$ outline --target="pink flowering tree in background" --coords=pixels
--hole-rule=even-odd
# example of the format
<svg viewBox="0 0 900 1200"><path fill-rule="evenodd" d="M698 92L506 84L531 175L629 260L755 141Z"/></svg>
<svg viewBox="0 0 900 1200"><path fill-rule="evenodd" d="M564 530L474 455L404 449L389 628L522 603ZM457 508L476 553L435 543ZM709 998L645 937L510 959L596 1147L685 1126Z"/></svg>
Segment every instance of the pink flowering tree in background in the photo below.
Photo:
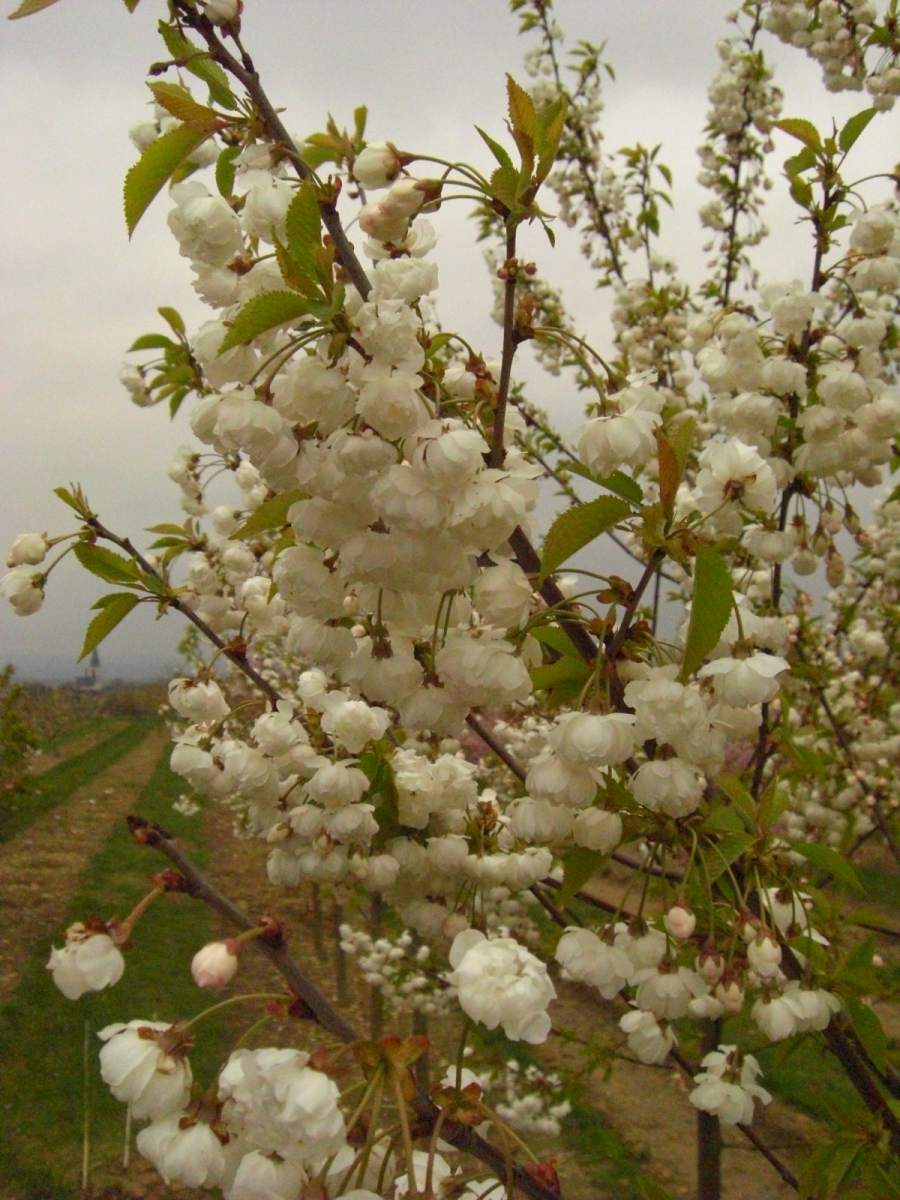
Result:
<svg viewBox="0 0 900 1200"><path fill-rule="evenodd" d="M494 159L490 171L366 139L366 109L305 137L290 136L242 41L240 0L173 0L161 11L165 57L150 72L156 116L131 131L141 153L124 186L129 231L158 195L210 318L196 331L162 307L166 329L137 339L121 378L137 406L188 404L196 440L171 466L186 519L151 527L157 539L142 551L74 486L57 491L77 519L74 531L17 538L2 589L18 614L34 614L67 555L111 585L86 631L87 654L139 604L179 614L195 627L190 674L170 681L171 767L197 793L233 808L242 834L268 842L268 879L287 889L331 889L352 916L338 935L379 998L373 1029L361 1030L290 952L289 929L238 909L162 829L133 818L133 836L170 861L129 918L73 925L47 965L66 998L114 986L125 969L124 947L147 904L184 891L216 910L235 931L183 964L201 988L235 988L250 941L282 972L284 994L245 997L248 1014L271 999L298 1019L304 1047L235 1048L215 1081L191 1076L195 1016L152 1022L130 1013L100 1033L102 1077L141 1125L136 1145L167 1182L220 1189L229 1200L456 1195L558 1197L567 1181L528 1150L529 1134L558 1130L567 1112L566 1079L554 1076L541 1102L521 1103L528 1079L506 1079L507 1102L497 1105L478 1064L478 1029L536 1046L553 1037L559 978L620 1012L621 1054L686 1074L697 1115L699 1197L720 1196L721 1125L735 1126L779 1177L805 1197L897 1195L898 1079L870 994L872 949L847 905L861 854L896 857L900 702L895 676L900 500L889 479L900 415L897 381L900 230L892 172L858 181L852 151L900 94L900 34L894 0L744 0L720 49L700 151L706 279L691 287L655 245L674 182L656 147L607 148L602 135L603 48L582 42L568 53L549 0L510 0L528 44L525 85L507 80L508 112L489 115L472 139ZM809 1037L846 1072L869 1117L841 1128L803 1164L784 1161L752 1126L769 1095L754 1048ZM439 324L440 210L453 199L472 208L494 280L499 337L484 347ZM760 277L755 268L776 126L796 142L785 169L810 264L805 281ZM838 129L785 115L764 51L773 34L819 62L825 88L861 92L860 111ZM600 351L552 284L555 239L574 235L613 307ZM536 385L516 378L522 346L584 397L585 422L573 440L556 433ZM591 888L612 860L632 881L611 904ZM556 519L541 539L532 517L542 488L559 496ZM547 232L541 271L519 251L525 226ZM628 579L607 570L611 538L632 563ZM454 1028L452 1048L427 1030ZM18 17L54 2L25 0Z"/></svg>

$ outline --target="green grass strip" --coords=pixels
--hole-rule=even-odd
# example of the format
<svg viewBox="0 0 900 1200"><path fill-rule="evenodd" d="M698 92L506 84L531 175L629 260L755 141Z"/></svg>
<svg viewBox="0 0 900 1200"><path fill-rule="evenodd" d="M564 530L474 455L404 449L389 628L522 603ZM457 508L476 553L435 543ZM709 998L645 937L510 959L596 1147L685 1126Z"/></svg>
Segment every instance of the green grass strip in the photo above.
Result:
<svg viewBox="0 0 900 1200"><path fill-rule="evenodd" d="M156 724L155 717L131 722L95 746L37 775L26 777L14 791L0 798L0 843L7 841L32 824L37 818L68 800L71 795L136 747Z"/></svg>
<svg viewBox="0 0 900 1200"><path fill-rule="evenodd" d="M82 1147L83 1044L85 1019L91 1027L91 1181L98 1194L122 1159L125 1107L113 1098L99 1076L96 1032L109 1023L139 1018L169 1020L191 1017L218 999L194 986L188 967L193 953L214 934L213 918L202 904L183 895L168 895L158 900L138 923L132 947L126 953L126 972L116 987L69 1002L58 992L45 966L52 941L60 944L67 924L90 916L123 917L150 888L148 876L166 864L160 856L133 841L122 822L87 865L58 931L35 946L12 1000L0 1010L0 1109L4 1117L0 1158L0 1195L30 1200L69 1200L78 1194ZM206 857L199 817L184 818L170 807L183 790L183 781L169 771L166 747L136 806L137 813L160 824L183 841L198 864ZM196 1046L190 1057L195 1077L206 1087L227 1055L232 1035L214 1016L198 1025ZM256 1005L245 1005L247 1023L260 1015Z"/></svg>

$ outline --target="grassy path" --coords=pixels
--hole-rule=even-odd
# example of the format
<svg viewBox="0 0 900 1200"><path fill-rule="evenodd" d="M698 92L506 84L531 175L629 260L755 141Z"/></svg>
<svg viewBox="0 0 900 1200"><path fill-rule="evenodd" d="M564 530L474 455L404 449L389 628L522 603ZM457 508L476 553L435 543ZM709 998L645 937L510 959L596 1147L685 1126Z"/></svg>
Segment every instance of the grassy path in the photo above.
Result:
<svg viewBox="0 0 900 1200"><path fill-rule="evenodd" d="M31 813L28 826L4 844L0 858L0 1003L14 990L20 967L30 954L33 943L59 931L69 897L84 866L123 813L133 805L143 782L149 775L165 741L162 731L142 725L122 731L103 746L75 761L56 789L43 793L41 799L56 798L49 811ZM87 781L77 786L91 764L95 768ZM64 773L66 763L47 774ZM109 766L103 763L115 750L115 757Z"/></svg>
<svg viewBox="0 0 900 1200"><path fill-rule="evenodd" d="M0 1058L7 1064L0 1080L0 1111L4 1116L3 1150L0 1154L0 1196L5 1200L69 1200L79 1194L84 1110L83 1048L86 1022L89 1028L90 1181L95 1197L175 1197L183 1193L164 1187L135 1155L125 1184L121 1173L125 1111L98 1077L96 1031L111 1022L136 1018L172 1020L190 1016L207 1007L210 998L195 987L188 970L191 955L212 933L207 911L185 896L167 896L148 911L136 930L123 979L114 988L71 1002L60 996L45 968L50 945L71 921L89 916L124 916L148 889L148 876L162 865L155 855L134 843L120 818L130 810L163 824L186 843L197 862L206 858L199 818L185 818L171 808L183 785L167 768L168 748L163 732L157 731L95 782L115 787L115 802L99 812L76 799L61 813L47 815L29 829L33 858L29 865L30 888L54 893L22 927L14 912L4 910L4 925L14 939L2 948L3 971L15 957L18 982L0 1011ZM212 1018L201 1025L191 1059L196 1078L207 1083L226 1053L225 1029ZM65 818L65 849L51 849L59 840L54 818Z"/></svg>
<svg viewBox="0 0 900 1200"><path fill-rule="evenodd" d="M0 798L0 843L8 842L20 835L37 820L68 801L81 789L94 789L96 800L100 803L98 777L110 767L139 744L158 723L146 719L127 723L124 728L113 726L115 731L101 741L38 774L27 776L16 790Z"/></svg>

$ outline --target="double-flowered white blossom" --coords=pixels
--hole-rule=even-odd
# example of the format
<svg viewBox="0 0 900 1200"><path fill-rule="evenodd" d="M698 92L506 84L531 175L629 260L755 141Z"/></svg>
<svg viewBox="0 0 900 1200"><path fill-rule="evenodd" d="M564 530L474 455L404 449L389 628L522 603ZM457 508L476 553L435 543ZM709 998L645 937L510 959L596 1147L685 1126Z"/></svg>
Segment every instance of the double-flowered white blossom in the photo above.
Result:
<svg viewBox="0 0 900 1200"><path fill-rule="evenodd" d="M487 938L479 930L467 929L457 935L450 949L449 960L453 969L446 978L457 989L460 1005L467 1016L491 1029L501 1026L507 1037L535 1044L545 1041L550 1031L551 1023L546 1008L556 994L545 964L510 937Z"/></svg>
<svg viewBox="0 0 900 1200"><path fill-rule="evenodd" d="M138 1020L106 1026L98 1035L105 1043L100 1052L101 1075L117 1099L130 1105L135 1118L163 1118L182 1108L189 1096L192 1079L191 1069L185 1053L185 1041L177 1027L163 1022Z"/></svg>

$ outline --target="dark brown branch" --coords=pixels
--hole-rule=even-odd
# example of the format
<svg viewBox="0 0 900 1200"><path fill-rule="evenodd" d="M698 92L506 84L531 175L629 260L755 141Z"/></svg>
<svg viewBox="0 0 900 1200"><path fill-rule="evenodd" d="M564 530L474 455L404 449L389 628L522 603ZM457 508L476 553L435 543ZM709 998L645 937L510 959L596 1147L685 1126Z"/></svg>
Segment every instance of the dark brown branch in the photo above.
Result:
<svg viewBox="0 0 900 1200"><path fill-rule="evenodd" d="M274 709L281 697L277 691L249 662L244 652L229 645L202 619L196 611L178 597L176 593L167 591L166 595L159 598L170 607L181 613L243 673L264 693ZM141 568L143 572L168 587L168 583L150 562L141 554L127 537L123 538L104 527L96 518L92 517L85 522L98 537L117 545L128 553Z"/></svg>
<svg viewBox="0 0 900 1200"><path fill-rule="evenodd" d="M515 300L517 276L516 251L516 224L510 216L507 221L504 270L506 274L504 288L503 329L500 375L495 403L492 435L488 464L492 468L501 468L505 456L504 442L505 416L511 378L512 363L517 344L515 333Z"/></svg>
<svg viewBox="0 0 900 1200"><path fill-rule="evenodd" d="M526 775L525 769L499 739L484 724L475 714L470 712L466 718L466 722L470 727L497 757L501 759L508 768L519 780L524 782Z"/></svg>
<svg viewBox="0 0 900 1200"><path fill-rule="evenodd" d="M240 930L256 928L258 924L229 899L197 869L176 840L159 827L133 816L128 818L129 828L138 841L159 851L175 865L186 882L189 894L205 903ZM311 979L307 977L283 945L274 944L263 938L256 938L253 945L266 955L319 1024L344 1043L364 1040L361 1034L347 1021ZM446 1120L442 1127L442 1136L457 1149L473 1156L504 1179L507 1171L507 1160L503 1152L469 1127ZM512 1172L517 1188L532 1200L560 1200L558 1192L543 1183L522 1166L513 1164ZM433 1130L439 1111L421 1091L413 1103L418 1127L425 1137Z"/></svg>
<svg viewBox="0 0 900 1200"><path fill-rule="evenodd" d="M271 140L288 159L302 180L313 180L315 175L294 148L294 142L262 87L257 73L249 57L244 53L242 62L229 51L221 40L214 25L205 17L185 4L177 4L178 10L184 23L195 30L207 44L211 58L242 84L255 106L264 129ZM320 203L322 220L334 245L337 257L357 291L365 300L371 289L371 284L345 232L335 202Z"/></svg>

